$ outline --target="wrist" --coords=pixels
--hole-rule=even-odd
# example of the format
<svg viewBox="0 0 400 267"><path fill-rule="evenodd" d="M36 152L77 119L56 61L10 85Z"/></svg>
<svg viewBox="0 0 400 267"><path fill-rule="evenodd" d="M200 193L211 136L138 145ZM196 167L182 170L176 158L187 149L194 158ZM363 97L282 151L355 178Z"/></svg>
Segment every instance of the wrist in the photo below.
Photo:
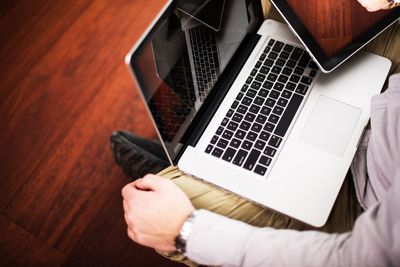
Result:
<svg viewBox="0 0 400 267"><path fill-rule="evenodd" d="M183 254L186 252L186 248L187 242L191 234L194 221L196 214L196 210L193 210L183 223L178 235L175 240L175 246L177 251Z"/></svg>

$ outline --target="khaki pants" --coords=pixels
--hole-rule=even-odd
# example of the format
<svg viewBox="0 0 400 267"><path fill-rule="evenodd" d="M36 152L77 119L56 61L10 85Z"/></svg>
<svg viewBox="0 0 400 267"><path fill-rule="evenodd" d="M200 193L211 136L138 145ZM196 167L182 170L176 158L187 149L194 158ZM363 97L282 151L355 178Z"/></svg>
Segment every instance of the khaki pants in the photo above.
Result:
<svg viewBox="0 0 400 267"><path fill-rule="evenodd" d="M181 188L187 195L192 202L196 209L205 209L233 219L239 220L258 227L272 227L278 229L283 228L287 229L306 230L315 229L310 226L264 207L259 206L233 194L185 175L172 165L160 172L159 175L173 180L175 184ZM327 222L325 226L316 230L332 233L340 233L351 230L356 219L363 211L357 201L351 176L352 175L348 174L343 185ZM388 29L368 45L365 50L384 56L392 60L392 64L391 73L400 73L400 22L395 25ZM188 260L185 256L178 253L166 253L158 252L162 255L170 259L184 263L190 266L197 266L194 262ZM263 4L264 14L269 18L282 21L280 15L272 8L268 1L262 0Z"/></svg>

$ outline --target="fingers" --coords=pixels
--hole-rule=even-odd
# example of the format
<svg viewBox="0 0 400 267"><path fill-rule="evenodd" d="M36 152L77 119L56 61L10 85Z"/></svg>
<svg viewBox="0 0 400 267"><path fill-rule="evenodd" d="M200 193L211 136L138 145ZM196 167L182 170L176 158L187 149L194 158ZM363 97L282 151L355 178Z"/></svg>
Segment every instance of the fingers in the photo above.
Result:
<svg viewBox="0 0 400 267"><path fill-rule="evenodd" d="M134 183L135 187L141 190L154 191L155 191L160 188L160 186L164 181L166 179L155 175L149 174L142 178L135 181Z"/></svg>

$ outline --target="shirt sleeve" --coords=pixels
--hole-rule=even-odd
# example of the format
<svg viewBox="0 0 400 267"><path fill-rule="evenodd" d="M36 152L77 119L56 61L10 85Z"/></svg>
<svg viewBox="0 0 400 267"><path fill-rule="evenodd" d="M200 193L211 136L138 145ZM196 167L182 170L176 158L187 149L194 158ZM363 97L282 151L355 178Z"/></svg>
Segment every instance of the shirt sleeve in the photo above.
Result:
<svg viewBox="0 0 400 267"><path fill-rule="evenodd" d="M341 234L328 234L315 231L275 230L271 228L258 228L203 210L199 210L194 221L192 231L187 244L186 256L197 263L207 265L236 266L364 266L400 266L400 218L398 214L400 199L400 166L395 175L395 180L384 199L379 203L372 207L358 218L352 232Z"/></svg>

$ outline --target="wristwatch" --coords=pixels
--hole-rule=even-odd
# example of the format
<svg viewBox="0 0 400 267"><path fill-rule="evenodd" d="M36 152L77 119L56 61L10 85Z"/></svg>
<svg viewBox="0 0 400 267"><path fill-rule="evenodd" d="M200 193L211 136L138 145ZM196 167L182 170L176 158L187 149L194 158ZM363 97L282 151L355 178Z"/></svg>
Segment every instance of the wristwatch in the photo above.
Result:
<svg viewBox="0 0 400 267"><path fill-rule="evenodd" d="M186 252L186 247L187 241L191 233L194 220L196 215L196 211L193 211L187 218L183 224L179 233L175 240L175 246L177 251L183 254Z"/></svg>

